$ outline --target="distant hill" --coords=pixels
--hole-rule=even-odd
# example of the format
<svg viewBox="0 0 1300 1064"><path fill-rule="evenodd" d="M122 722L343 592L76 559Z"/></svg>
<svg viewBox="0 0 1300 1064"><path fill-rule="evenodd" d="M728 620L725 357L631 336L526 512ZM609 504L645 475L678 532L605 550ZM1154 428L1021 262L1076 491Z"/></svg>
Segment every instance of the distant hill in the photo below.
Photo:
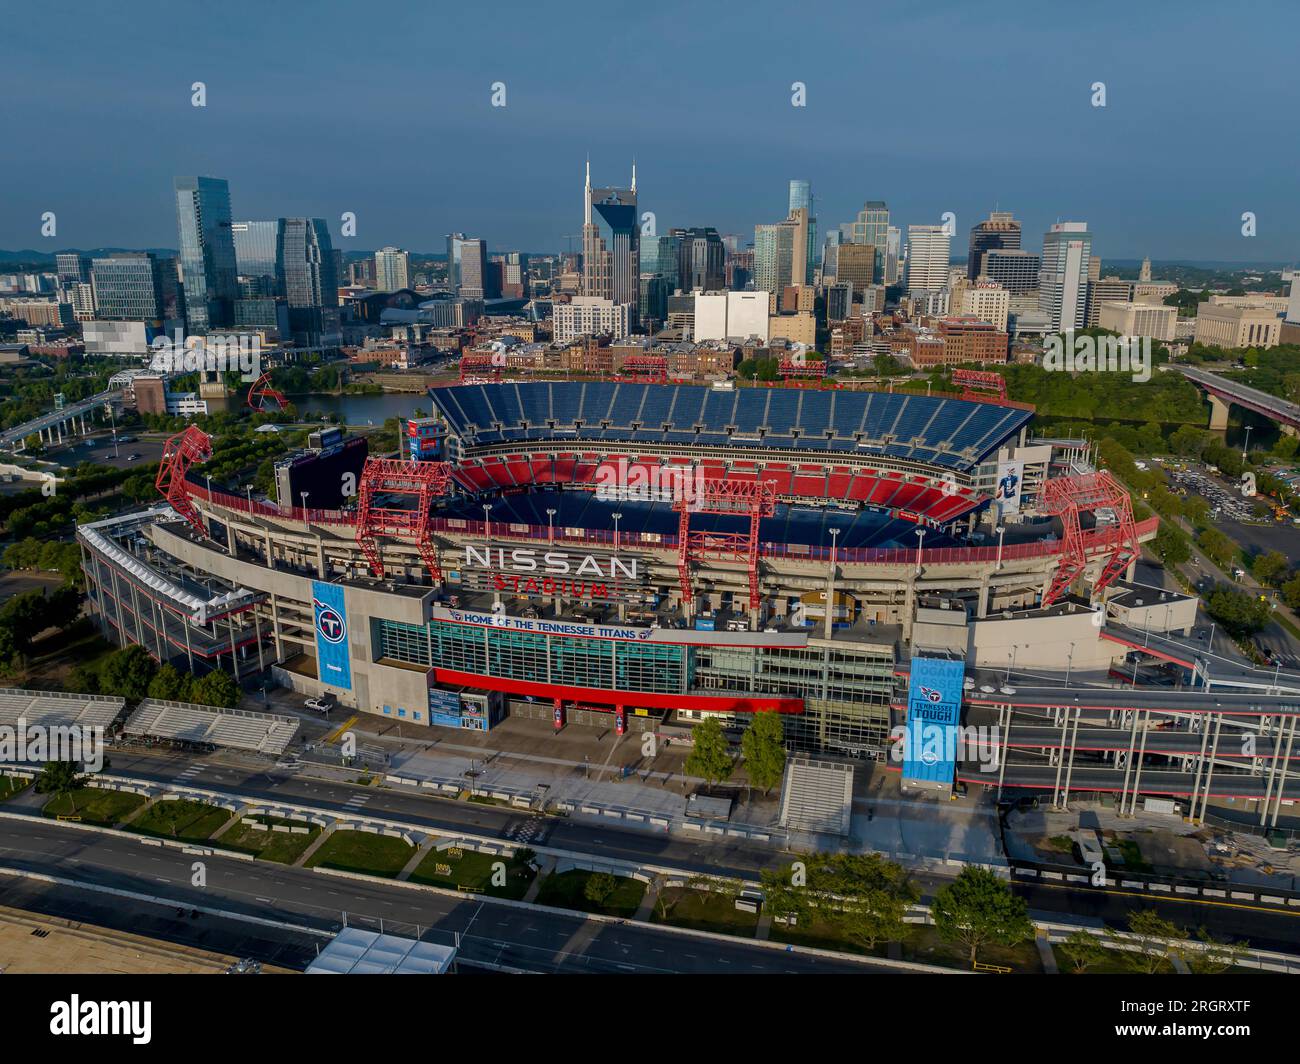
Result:
<svg viewBox="0 0 1300 1064"><path fill-rule="evenodd" d="M174 257L178 254L176 250L165 248L152 248L140 249L120 247L103 247L94 249L63 248L48 252L31 249L11 250L0 249L0 263L48 263L53 266L57 254L76 253L92 256L99 256L121 252L143 250L151 252L160 257Z"/></svg>

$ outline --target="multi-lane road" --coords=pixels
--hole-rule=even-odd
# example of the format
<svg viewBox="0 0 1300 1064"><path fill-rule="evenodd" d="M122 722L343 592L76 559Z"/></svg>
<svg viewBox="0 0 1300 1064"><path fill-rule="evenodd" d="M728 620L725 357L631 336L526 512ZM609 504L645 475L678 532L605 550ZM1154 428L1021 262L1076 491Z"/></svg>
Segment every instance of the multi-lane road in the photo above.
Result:
<svg viewBox="0 0 1300 1064"><path fill-rule="evenodd" d="M630 922L605 922L566 912L514 906L485 897L463 898L393 884L336 876L265 862L249 862L214 854L202 857L207 885L192 886L196 857L178 849L143 845L140 841L38 820L0 818L0 868L54 876L91 887L104 887L165 899L162 906L114 897L115 924L131 929L133 912L150 913L154 921L171 906L198 906L336 931L347 918L376 928L380 923L409 935L415 927L435 928L442 941L459 934L460 957L467 963L534 972L678 974L695 973L787 973L901 971L883 962L842 960L750 942L684 934ZM249 944L229 942L231 922L203 914L183 926L209 930L204 946L222 952L251 953ZM33 881L0 873L0 903L39 909L45 905ZM54 914L67 910L69 886L55 888L61 900ZM89 893L91 904L105 896Z"/></svg>
<svg viewBox="0 0 1300 1064"><path fill-rule="evenodd" d="M363 815L396 820L446 833L458 831L525 844L520 829L527 825L535 829L525 843L615 860L756 879L763 868L775 867L790 857L771 847L738 839L700 841L555 817L536 818L528 811L446 800L387 788L360 788L346 783L296 775L236 758L192 758L171 752L113 750L110 772L160 782L220 791L251 800L303 804L353 817ZM1045 919L1087 917L1122 929L1135 906L1154 907L1174 921L1194 927L1203 925L1220 935L1247 939L1258 947L1291 951L1300 929L1300 914L1241 904L1220 904L1191 900L1147 898L1114 889L1044 889L1017 882L1014 889L1029 901L1032 911ZM306 878L303 898L334 913L350 904L353 912L364 911L354 899L371 897L371 888L354 881L321 876L314 872L225 860L236 875L268 876L282 871ZM128 840L122 855L127 863L112 874L130 874L159 853ZM381 885L378 890L405 900L405 920L424 910L424 924L431 922L425 895L412 902L409 888ZM925 898L948 880L915 870L912 877ZM28 848L25 867L53 872L40 847ZM4 837L20 839L27 825L8 820L0 845L22 849ZM96 835L77 831L73 847L96 849ZM273 896L251 882L229 896L239 899L254 885L253 898ZM450 927L465 916L464 903L453 900ZM556 914L563 928L588 923L579 917ZM619 929L624 942L642 930L628 925ZM12 864L15 853L0 849L0 866ZM385 909L363 909L370 915L383 916ZM96 874L92 863L83 874Z"/></svg>

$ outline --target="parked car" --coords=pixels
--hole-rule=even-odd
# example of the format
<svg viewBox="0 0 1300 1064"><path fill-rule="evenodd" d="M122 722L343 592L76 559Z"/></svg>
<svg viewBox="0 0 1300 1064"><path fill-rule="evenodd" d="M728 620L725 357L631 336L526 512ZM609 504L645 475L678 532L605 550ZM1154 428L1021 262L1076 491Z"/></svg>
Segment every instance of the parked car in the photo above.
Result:
<svg viewBox="0 0 1300 1064"><path fill-rule="evenodd" d="M329 694L321 696L307 699L304 704L306 708L313 710L322 714L328 714L336 703L335 697Z"/></svg>

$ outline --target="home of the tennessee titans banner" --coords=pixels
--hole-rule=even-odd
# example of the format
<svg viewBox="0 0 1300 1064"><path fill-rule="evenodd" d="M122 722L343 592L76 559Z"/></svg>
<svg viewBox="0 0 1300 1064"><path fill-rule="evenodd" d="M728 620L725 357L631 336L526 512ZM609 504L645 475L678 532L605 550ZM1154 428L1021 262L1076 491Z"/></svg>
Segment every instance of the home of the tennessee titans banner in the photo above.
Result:
<svg viewBox="0 0 1300 1064"><path fill-rule="evenodd" d="M951 784L955 774L956 731L960 718L964 676L964 661L943 658L913 657L911 661L903 769L903 778L930 784Z"/></svg>
<svg viewBox="0 0 1300 1064"><path fill-rule="evenodd" d="M344 590L341 586L325 582L312 581L313 608L319 679L323 683L348 690L352 689L348 635L348 626L344 598Z"/></svg>

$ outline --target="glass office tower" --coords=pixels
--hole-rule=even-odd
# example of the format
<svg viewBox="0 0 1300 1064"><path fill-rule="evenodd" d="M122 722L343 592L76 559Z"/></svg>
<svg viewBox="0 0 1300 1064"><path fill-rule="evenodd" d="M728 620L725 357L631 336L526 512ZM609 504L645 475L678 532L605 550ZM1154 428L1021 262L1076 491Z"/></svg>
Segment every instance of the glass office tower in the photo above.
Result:
<svg viewBox="0 0 1300 1064"><path fill-rule="evenodd" d="M225 327L233 323L233 304L238 295L236 257L233 238L229 186L224 179L208 177L177 177L174 183L177 207L180 264L190 330L201 335L213 328Z"/></svg>

